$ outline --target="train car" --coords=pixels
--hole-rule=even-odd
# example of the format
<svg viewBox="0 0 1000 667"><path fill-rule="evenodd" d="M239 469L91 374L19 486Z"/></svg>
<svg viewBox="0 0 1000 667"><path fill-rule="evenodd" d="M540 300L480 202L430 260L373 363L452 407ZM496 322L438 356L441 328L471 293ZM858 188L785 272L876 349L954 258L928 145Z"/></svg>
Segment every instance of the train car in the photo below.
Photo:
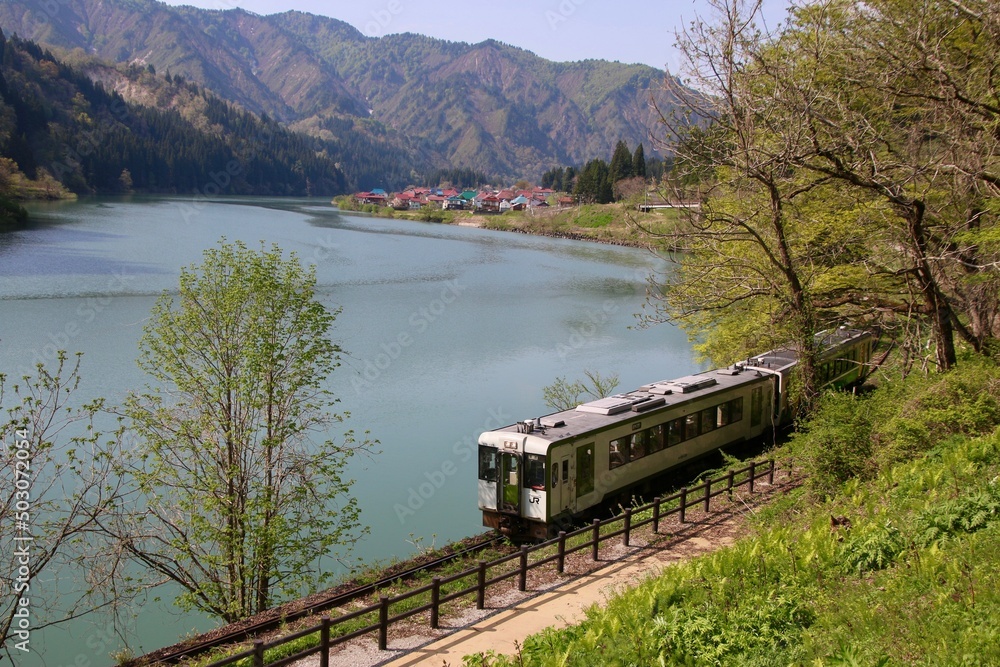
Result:
<svg viewBox="0 0 1000 667"><path fill-rule="evenodd" d="M479 435L478 496L484 524L516 539L545 539L576 520L590 516L616 498L627 502L630 494L665 473L727 445L753 439L775 429L789 418L788 387L797 365L797 355L789 348L777 348L730 366L670 380L654 382L632 391L584 403L572 409L522 421ZM842 328L818 334L820 384L827 386L843 386L863 381L873 345L869 333Z"/></svg>

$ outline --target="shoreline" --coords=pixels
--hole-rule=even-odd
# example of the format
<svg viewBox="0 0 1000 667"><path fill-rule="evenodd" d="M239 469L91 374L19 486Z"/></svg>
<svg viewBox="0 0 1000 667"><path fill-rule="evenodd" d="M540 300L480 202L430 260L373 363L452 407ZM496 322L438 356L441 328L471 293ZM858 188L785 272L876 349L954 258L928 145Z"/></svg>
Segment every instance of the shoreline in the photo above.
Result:
<svg viewBox="0 0 1000 667"><path fill-rule="evenodd" d="M382 209L375 211L354 211L348 208L340 208L333 202L337 209L346 214L356 213L382 218L428 222L570 240L584 241L617 246L651 249L657 245L656 235L669 233L676 223L676 214L642 213L621 204L585 205L559 209L550 209L536 215L512 214L483 215L467 211L416 212ZM430 218L429 213L439 214Z"/></svg>

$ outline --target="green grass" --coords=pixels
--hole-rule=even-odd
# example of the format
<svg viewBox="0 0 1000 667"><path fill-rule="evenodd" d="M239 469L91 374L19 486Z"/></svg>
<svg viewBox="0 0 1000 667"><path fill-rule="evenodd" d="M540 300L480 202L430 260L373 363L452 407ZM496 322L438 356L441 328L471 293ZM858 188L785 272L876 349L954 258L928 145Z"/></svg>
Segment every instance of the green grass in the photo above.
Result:
<svg viewBox="0 0 1000 667"><path fill-rule="evenodd" d="M779 453L800 461L823 479L779 499L754 516L752 535L730 547L670 568L664 575L588 611L585 622L562 630L548 630L526 639L518 656L467 655L465 665L563 665L995 665L1000 663L1000 413L996 410L1000 371L993 361L968 359L951 373L894 380L865 398L828 397L815 424ZM867 442L862 465L815 452L837 440L859 427ZM849 525L832 525L831 517L849 519Z"/></svg>

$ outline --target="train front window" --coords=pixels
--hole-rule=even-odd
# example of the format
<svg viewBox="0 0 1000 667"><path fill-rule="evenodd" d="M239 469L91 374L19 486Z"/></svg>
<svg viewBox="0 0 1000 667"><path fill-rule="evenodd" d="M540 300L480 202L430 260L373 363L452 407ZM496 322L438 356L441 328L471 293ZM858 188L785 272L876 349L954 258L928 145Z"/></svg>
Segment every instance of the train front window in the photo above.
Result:
<svg viewBox="0 0 1000 667"><path fill-rule="evenodd" d="M523 480L523 487L538 490L544 490L545 486L546 473L545 468L545 457L537 454L527 454L525 464Z"/></svg>
<svg viewBox="0 0 1000 667"><path fill-rule="evenodd" d="M495 482L497 478L497 449L480 445L479 448L479 479L484 481Z"/></svg>

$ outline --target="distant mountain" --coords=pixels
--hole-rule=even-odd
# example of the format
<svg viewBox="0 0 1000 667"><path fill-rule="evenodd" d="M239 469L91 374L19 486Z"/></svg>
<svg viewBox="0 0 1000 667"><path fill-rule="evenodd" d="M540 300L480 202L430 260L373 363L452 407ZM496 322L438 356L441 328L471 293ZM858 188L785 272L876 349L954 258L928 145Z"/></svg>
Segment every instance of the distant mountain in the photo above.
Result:
<svg viewBox="0 0 1000 667"><path fill-rule="evenodd" d="M362 132L347 133L348 141L334 143L293 131L271 119L255 115L178 76L163 77L135 65L107 65L90 58L80 58L71 66L29 40L6 36L0 30L0 196L15 195L23 176L38 181L31 187L56 191L60 185L78 193L158 192L200 196L223 194L299 195L332 195L350 191L380 175L399 182L411 176L397 170L407 158L390 146L368 140ZM354 171L349 177L338 165L350 162Z"/></svg>
<svg viewBox="0 0 1000 667"><path fill-rule="evenodd" d="M406 152L409 168L465 167L503 176L537 176L549 167L581 163L594 157L609 158L617 141L645 144L647 155L656 155L648 134L655 120L649 104L651 96L666 110L671 101L662 90L663 72L650 67L595 60L559 64L493 40L470 46L406 33L371 39L342 21L294 11L264 17L238 9L218 11L168 6L154 0L60 0L47 5L36 0L5 0L0 6L0 28L60 49L77 50L113 61L154 66L159 73L179 74L248 109L330 141L347 141L346 134L360 132Z"/></svg>

